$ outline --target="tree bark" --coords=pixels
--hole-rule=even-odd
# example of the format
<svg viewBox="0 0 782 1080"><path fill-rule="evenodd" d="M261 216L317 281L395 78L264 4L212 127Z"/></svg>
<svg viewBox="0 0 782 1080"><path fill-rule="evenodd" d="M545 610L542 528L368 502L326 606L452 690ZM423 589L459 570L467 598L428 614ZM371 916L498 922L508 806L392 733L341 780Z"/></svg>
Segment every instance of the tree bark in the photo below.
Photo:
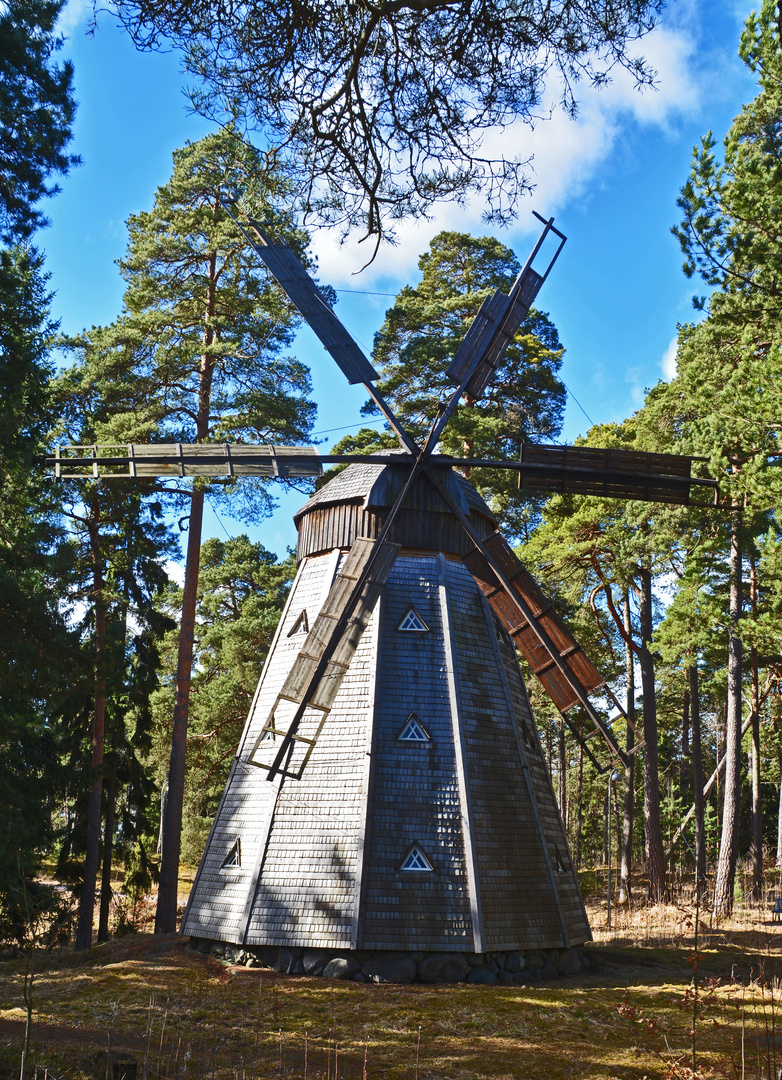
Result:
<svg viewBox="0 0 782 1080"><path fill-rule="evenodd" d="M704 783L701 724L699 702L699 681L697 664L691 664L688 671L691 725L691 746L693 794L696 840L695 854L696 860L696 886L700 889L706 884L705 814Z"/></svg>
<svg viewBox="0 0 782 1080"><path fill-rule="evenodd" d="M654 902L662 901L666 894L665 861L660 816L659 760L657 738L657 722L654 660L650 647L653 630L652 605L652 576L650 568L642 568L639 572L639 609L641 640L640 663L643 699L644 763L644 812L649 898Z"/></svg>
<svg viewBox="0 0 782 1080"><path fill-rule="evenodd" d="M100 903L97 942L107 941L109 937L108 929L111 897L111 874L113 854L113 844L116 815L118 758L116 750L111 750L109 757L109 771L106 798Z"/></svg>
<svg viewBox="0 0 782 1080"><path fill-rule="evenodd" d="M163 825L161 864L155 926L155 933L170 933L176 931L177 915L177 897L183 806L190 690L193 660L198 577L200 565L200 550L205 492L194 480L191 502L180 630L167 795ZM210 351L215 339L212 324L215 312L216 268L217 255L214 251L210 256L205 313L205 325L200 369L199 398L195 442L202 442L208 437L214 359Z"/></svg>
<svg viewBox="0 0 782 1080"><path fill-rule="evenodd" d="M192 495L179 641L175 696L168 778L168 788L163 825L162 850L155 928L157 935L176 931L177 915L177 899L183 806L190 688L193 662L198 575L200 564L200 542L203 517L204 489L194 488Z"/></svg>
<svg viewBox="0 0 782 1080"><path fill-rule="evenodd" d="M679 793L683 805L687 804L689 793L689 783L690 771L688 767L688 761L691 757L691 713L689 684L684 692L682 702L682 721L681 748L679 772Z"/></svg>
<svg viewBox="0 0 782 1080"><path fill-rule="evenodd" d="M731 531L730 574L730 617L728 659L728 692L727 696L725 753L726 757L724 805L721 838L714 898L714 917L727 917L733 910L735 872L737 863L740 816L741 764L742 654L742 644L738 635L738 627L742 606L742 563L740 538L741 510L734 510Z"/></svg>
<svg viewBox="0 0 782 1080"><path fill-rule="evenodd" d="M624 769L623 784L623 815L620 860L620 878L618 904L628 904L632 896L631 885L634 813L634 771L635 757L633 753L635 742L635 734L633 728L636 722L634 652L628 639L625 643L626 659L626 681L627 685L625 709L628 721L626 735L626 748L628 756L628 762ZM632 638L632 626L629 597L629 590L624 591L624 623L627 639Z"/></svg>
<svg viewBox="0 0 782 1080"><path fill-rule="evenodd" d="M96 885L100 851L102 799L102 781L106 700L106 615L102 555L100 549L98 500L95 494L92 504L92 512L88 525L93 577L92 588L95 625L95 670L93 715L91 745L91 786L88 810L87 836L84 874L80 902L75 947L79 952L91 948Z"/></svg>
<svg viewBox="0 0 782 1080"><path fill-rule="evenodd" d="M750 768L752 787L751 849L753 868L752 900L757 904L762 900L764 883L763 874L763 835L760 764L760 698L758 657L756 649L753 645L750 654L751 678L751 689L752 695ZM750 550L750 607L754 617L757 613L757 581L754 548Z"/></svg>
<svg viewBox="0 0 782 1080"><path fill-rule="evenodd" d="M776 868L782 867L782 752L778 756L778 762L781 780L780 781L780 786L778 806L777 837Z"/></svg>
<svg viewBox="0 0 782 1080"><path fill-rule="evenodd" d="M568 811L567 800L567 763L564 719L560 719L557 733L558 753L558 793L560 813L565 828L567 828Z"/></svg>
<svg viewBox="0 0 782 1080"><path fill-rule="evenodd" d="M577 789L576 818L575 853L576 870L581 870L582 860L583 824L583 773L584 755L583 744L579 742L578 770ZM782 785L780 791L780 806L782 806Z"/></svg>

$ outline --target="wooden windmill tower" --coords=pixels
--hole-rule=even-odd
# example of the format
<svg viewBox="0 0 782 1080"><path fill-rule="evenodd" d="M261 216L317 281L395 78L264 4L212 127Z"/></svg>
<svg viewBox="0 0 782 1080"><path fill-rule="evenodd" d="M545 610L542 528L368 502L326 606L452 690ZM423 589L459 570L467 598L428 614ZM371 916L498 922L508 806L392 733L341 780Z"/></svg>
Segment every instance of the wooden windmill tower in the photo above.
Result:
<svg viewBox="0 0 782 1080"><path fill-rule="evenodd" d="M465 463L435 453L439 438L463 393L480 397L565 242L550 220L508 296L498 292L484 303L448 370L456 388L421 446L406 432L373 384L377 375L290 250L272 243L255 221L247 238L352 383L363 383L401 442L396 452L356 457L297 514L299 570L264 669L182 922L182 931L197 940L365 957L381 952L467 956L573 947L589 939L590 932L517 656L518 648L573 730L570 712L580 709L617 759L625 757L590 696L614 696L500 533L490 509L453 466ZM519 462L468 462L516 468L525 488L684 503L694 483L689 458L619 451L527 446ZM136 475L313 475L338 457L318 456L313 448L149 446L69 449L55 456L57 472ZM541 274L532 264L549 233L559 238L554 258Z"/></svg>

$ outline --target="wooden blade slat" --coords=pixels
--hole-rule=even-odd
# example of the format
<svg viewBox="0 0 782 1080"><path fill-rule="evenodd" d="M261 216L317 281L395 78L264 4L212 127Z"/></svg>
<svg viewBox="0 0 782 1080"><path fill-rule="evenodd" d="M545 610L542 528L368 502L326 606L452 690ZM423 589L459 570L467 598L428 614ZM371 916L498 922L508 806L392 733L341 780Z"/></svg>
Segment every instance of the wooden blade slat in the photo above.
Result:
<svg viewBox="0 0 782 1080"><path fill-rule="evenodd" d="M509 295L505 295L498 290L484 301L448 369L446 374L459 387L474 367L463 391L471 397L479 398L483 393L492 375L515 336L543 282L544 278L528 266Z"/></svg>
<svg viewBox="0 0 782 1080"><path fill-rule="evenodd" d="M477 357L487 349L493 335L500 325L510 306L510 298L497 289L494 294L486 297L474 318L447 371L448 378L458 386L467 374Z"/></svg>
<svg viewBox="0 0 782 1080"><path fill-rule="evenodd" d="M562 669L562 665L588 694L605 684L603 679L529 573L525 569L500 534L496 533L483 543L501 568L505 582L499 581L484 553L476 548L464 560L501 621L512 637L531 668L561 711L566 711L579 703L582 699ZM530 621L523 618L513 598L515 592L556 652L556 659L540 639Z"/></svg>
<svg viewBox="0 0 782 1080"><path fill-rule="evenodd" d="M282 697L297 703L302 702L320 661L338 629L338 622L345 610L353 590L368 560L374 546L374 541L359 537L354 543L305 641L280 693ZM310 693L309 703L318 708L330 708L344 673L348 666L371 615L372 610L400 549L398 545L386 544L378 556L347 623L334 647L327 669Z"/></svg>
<svg viewBox="0 0 782 1080"><path fill-rule="evenodd" d="M321 459L314 446L289 447L270 444L252 445L232 443L172 444L78 445L58 446L54 456L45 460L58 478L180 477L194 476L213 477L254 475L269 477L320 477L323 471Z"/></svg>
<svg viewBox="0 0 782 1080"><path fill-rule="evenodd" d="M360 348L322 297L318 288L293 251L288 246L272 244L257 221L248 218L250 226L262 242L253 245L254 249L333 358L351 384L374 382L378 377L377 373Z"/></svg>
<svg viewBox="0 0 782 1080"><path fill-rule="evenodd" d="M662 454L612 448L575 447L523 444L520 460L519 485L521 489L545 493L583 494L611 498L634 499L680 505L688 505L691 485L691 458L681 455Z"/></svg>

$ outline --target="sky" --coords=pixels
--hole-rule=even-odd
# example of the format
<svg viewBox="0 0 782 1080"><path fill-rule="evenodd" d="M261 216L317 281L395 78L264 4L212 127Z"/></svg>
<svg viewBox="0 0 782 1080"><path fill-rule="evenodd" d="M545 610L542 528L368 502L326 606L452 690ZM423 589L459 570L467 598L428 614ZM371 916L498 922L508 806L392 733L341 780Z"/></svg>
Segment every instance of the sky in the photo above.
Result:
<svg viewBox="0 0 782 1080"><path fill-rule="evenodd" d="M582 87L577 120L556 113L532 127L519 123L502 133L503 145L532 158L535 192L520 203L517 222L493 233L524 260L540 229L532 211L554 219L569 240L535 303L552 317L566 351L561 376L569 391L562 441L570 441L593 424L624 420L642 405L645 389L674 374L677 325L697 318L690 301L699 284L683 277L678 243L669 230L679 221L676 200L688 173L692 148L709 129L721 140L740 107L757 93L755 82L736 54L745 16L758 5L737 0L671 0L656 29L637 46L659 73L656 88L639 93L621 71L601 92ZM44 208L52 224L39 235L54 293L53 312L66 334L110 322L120 314L123 286L115 261L125 255L127 216L151 208L156 188L169 180L173 150L208 133L214 127L190 111L176 53L139 53L107 14L92 28L90 0L68 0L59 27L65 38L62 55L74 61L77 110L72 149L83 162L61 181L61 192ZM465 207L442 205L431 221L402 223L394 247L384 247L366 270L366 246L350 240L341 246L335 231L321 230L312 237L321 281L337 289L337 313L367 354L398 289L419 279L418 260L435 234L447 228L486 236L480 197ZM319 410L315 435L323 450L362 424L360 409L367 395L361 387L350 387L309 330L298 334L293 351L311 367ZM280 555L296 541L291 515L305 499L295 492L283 495L272 519L251 527L211 509L205 520L204 538L246 533Z"/></svg>

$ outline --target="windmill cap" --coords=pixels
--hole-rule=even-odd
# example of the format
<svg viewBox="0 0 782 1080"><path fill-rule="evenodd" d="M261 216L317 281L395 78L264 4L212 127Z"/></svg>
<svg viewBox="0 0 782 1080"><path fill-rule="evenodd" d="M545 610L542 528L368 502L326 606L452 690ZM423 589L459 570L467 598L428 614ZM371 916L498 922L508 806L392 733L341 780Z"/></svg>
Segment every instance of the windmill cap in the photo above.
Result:
<svg viewBox="0 0 782 1080"><path fill-rule="evenodd" d="M409 454L399 450L400 465L358 463L349 465L319 490L293 517L299 533L298 558L339 548L349 547L357 536L377 537L389 509L393 505L408 475ZM458 521L429 480L422 474L407 494L395 526L393 540L406 548L429 550L462 555L472 546ZM450 467L443 465L441 476L456 504L483 537L496 529L497 522L490 509L470 482ZM389 451L383 451L382 456L387 458Z"/></svg>

